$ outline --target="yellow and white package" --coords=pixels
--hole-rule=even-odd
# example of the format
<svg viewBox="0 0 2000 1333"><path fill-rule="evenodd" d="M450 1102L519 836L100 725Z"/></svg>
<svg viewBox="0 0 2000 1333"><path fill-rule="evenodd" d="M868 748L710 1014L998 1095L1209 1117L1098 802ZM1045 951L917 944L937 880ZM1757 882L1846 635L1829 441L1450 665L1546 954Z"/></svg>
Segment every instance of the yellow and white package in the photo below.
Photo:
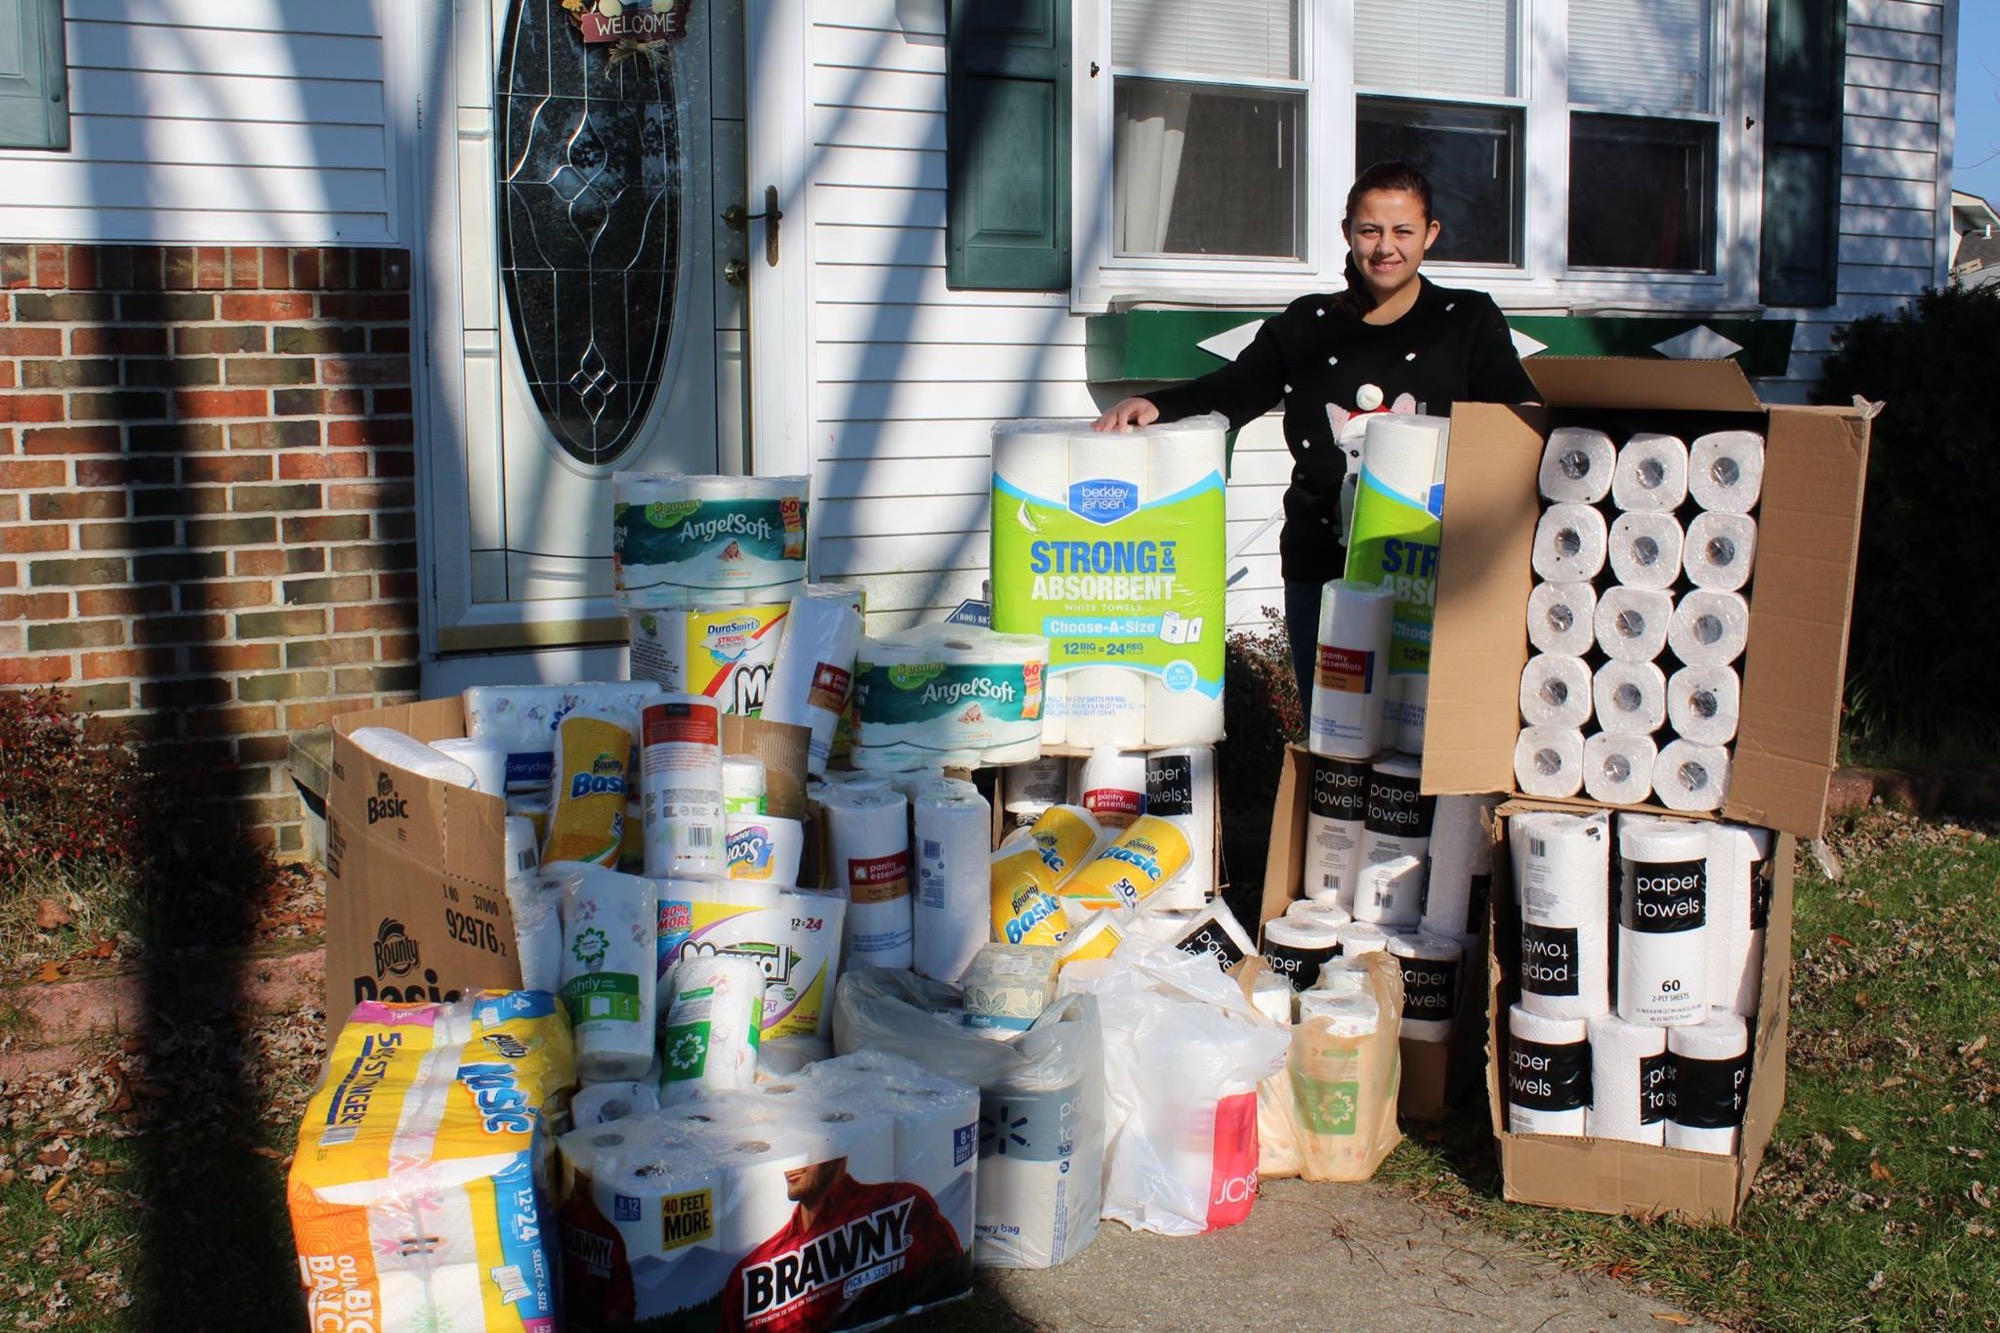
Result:
<svg viewBox="0 0 2000 1333"><path fill-rule="evenodd" d="M579 712L564 719L558 728L550 811L542 863L573 862L616 867L623 847L626 816L632 790L631 765L636 729L629 718Z"/></svg>
<svg viewBox="0 0 2000 1333"><path fill-rule="evenodd" d="M633 679L657 681L667 694L700 694L713 699L723 712L751 716L760 715L785 631L793 587L735 595L719 592L677 594L668 605L630 612L630 666Z"/></svg>
<svg viewBox="0 0 2000 1333"><path fill-rule="evenodd" d="M1093 913L1076 924L1065 941L1060 945L1056 965L1057 972L1071 963L1111 957L1126 935L1121 916L1128 920L1130 915L1107 909Z"/></svg>
<svg viewBox="0 0 2000 1333"><path fill-rule="evenodd" d="M994 853L990 862L993 939L999 943L1053 946L1062 942L1070 931L1067 915L1056 893L1100 845L1104 833L1092 815L1080 806L1054 805L1040 814L1026 838Z"/></svg>
<svg viewBox="0 0 2000 1333"><path fill-rule="evenodd" d="M1193 851L1186 833L1169 820L1156 816L1140 816L1059 890L1067 907L1084 909L1133 908L1186 871Z"/></svg>
<svg viewBox="0 0 2000 1333"><path fill-rule="evenodd" d="M656 976L663 985L683 958L738 956L756 962L765 974L761 1043L796 1037L828 1038L847 903L842 895L745 880L664 879L658 882Z"/></svg>
<svg viewBox="0 0 2000 1333"><path fill-rule="evenodd" d="M311 1328L337 1333L392 1333L444 1327L485 1332L551 1333L557 1325L551 1187L544 1115L575 1082L568 1026L546 992L481 993L447 1005L360 1004L339 1033L324 1080L309 1103L288 1183L288 1199Z"/></svg>

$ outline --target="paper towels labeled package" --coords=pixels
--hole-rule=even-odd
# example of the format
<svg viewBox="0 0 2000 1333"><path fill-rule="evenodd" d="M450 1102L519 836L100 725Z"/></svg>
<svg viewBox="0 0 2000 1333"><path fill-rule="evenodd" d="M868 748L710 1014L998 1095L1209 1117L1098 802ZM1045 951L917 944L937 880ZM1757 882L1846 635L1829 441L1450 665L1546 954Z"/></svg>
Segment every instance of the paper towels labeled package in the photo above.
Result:
<svg viewBox="0 0 2000 1333"><path fill-rule="evenodd" d="M1040 757L1050 644L1039 636L998 633L974 626L923 624L895 634L863 640L856 664L852 761L858 768L887 771L1010 764Z"/></svg>
<svg viewBox="0 0 2000 1333"><path fill-rule="evenodd" d="M1707 864L1710 837L1704 825L1629 815L1619 818L1618 956L1618 1013L1628 1021L1666 1027L1701 1022L1708 1009Z"/></svg>
<svg viewBox="0 0 2000 1333"><path fill-rule="evenodd" d="M1370 762L1314 756L1309 761L1310 784L1301 890L1306 897L1334 903L1352 912L1361 863L1360 848L1365 826L1368 785L1371 768Z"/></svg>
<svg viewBox="0 0 2000 1333"><path fill-rule="evenodd" d="M1094 432L1087 421L1005 422L994 427L991 557L993 623L995 630L1045 636L1050 643L1051 742L1131 748L1213 743L1221 738L1225 623L1225 430L1221 416L1205 416L1120 434Z"/></svg>
<svg viewBox="0 0 2000 1333"><path fill-rule="evenodd" d="M1415 753L1421 752L1423 741L1449 422L1445 417L1384 413L1368 416L1360 474L1349 535L1345 578L1359 582L1393 587L1396 599L1386 668L1384 744Z"/></svg>
<svg viewBox="0 0 2000 1333"><path fill-rule="evenodd" d="M1186 837L1191 850L1187 872L1158 891L1151 900L1157 909L1199 909L1216 889L1216 842L1219 813L1215 752L1212 746L1202 745L1153 752L1146 756L1146 814L1171 822Z"/></svg>
<svg viewBox="0 0 2000 1333"><path fill-rule="evenodd" d="M1582 1021L1610 1009L1610 911L1609 862L1611 835L1609 817L1602 813L1580 816L1551 812L1529 812L1512 817L1506 834L1521 913L1520 1007L1533 1015Z"/></svg>
<svg viewBox="0 0 2000 1333"><path fill-rule="evenodd" d="M616 597L627 608L661 605L683 591L771 591L802 583L806 576L806 528L809 488L808 477L693 476L669 473L620 472L614 475L612 556Z"/></svg>
<svg viewBox="0 0 2000 1333"><path fill-rule="evenodd" d="M1515 1004L1510 1010L1505 1093L1509 1133L1578 1136L1586 1134L1590 1103L1591 1059L1586 1019L1552 1017Z"/></svg>

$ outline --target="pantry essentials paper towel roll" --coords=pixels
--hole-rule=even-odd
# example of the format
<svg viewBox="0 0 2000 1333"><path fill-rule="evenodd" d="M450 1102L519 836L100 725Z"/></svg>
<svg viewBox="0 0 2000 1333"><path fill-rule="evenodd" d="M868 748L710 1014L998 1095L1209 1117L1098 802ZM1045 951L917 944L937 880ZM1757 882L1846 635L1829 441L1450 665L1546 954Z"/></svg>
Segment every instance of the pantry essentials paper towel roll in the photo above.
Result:
<svg viewBox="0 0 2000 1333"><path fill-rule="evenodd" d="M1531 811L1511 818L1507 838L1521 912L1521 1005L1532 1013L1553 1018L1582 1020L1611 1009L1609 853L1611 835L1609 817L1601 812L1586 816Z"/></svg>
<svg viewBox="0 0 2000 1333"><path fill-rule="evenodd" d="M765 761L761 757L750 755L725 755L722 762L722 788L726 814L762 814L767 812L768 777Z"/></svg>
<svg viewBox="0 0 2000 1333"><path fill-rule="evenodd" d="M1587 1129L1591 1137L1657 1145L1664 1143L1666 1119L1673 1102L1674 1062L1667 1052L1667 1028L1628 1022L1614 1012L1589 1019L1592 1101Z"/></svg>
<svg viewBox="0 0 2000 1333"><path fill-rule="evenodd" d="M1662 747L1654 771L1654 789L1660 803L1670 809L1687 812L1719 810L1727 799L1729 776L1728 752L1721 746L1703 745L1677 739Z"/></svg>
<svg viewBox="0 0 2000 1333"><path fill-rule="evenodd" d="M1524 794L1543 797L1572 797L1582 788L1584 743L1581 732L1575 728L1529 727L1523 729L1517 738L1514 757L1514 770L1519 788Z"/></svg>
<svg viewBox="0 0 2000 1333"><path fill-rule="evenodd" d="M1690 446L1688 493L1705 510L1748 515L1755 507L1760 496L1764 467L1765 437L1753 431L1731 430L1710 433L1696 438Z"/></svg>
<svg viewBox="0 0 2000 1333"><path fill-rule="evenodd" d="M1607 805L1637 805L1645 802L1652 792L1652 776L1657 758L1657 746L1650 735L1627 735L1600 731L1585 740L1583 765L1585 790L1592 801Z"/></svg>
<svg viewBox="0 0 2000 1333"><path fill-rule="evenodd" d="M1369 759L1381 749L1388 680L1387 661L1396 602L1394 586L1341 579L1326 583L1322 593L1309 712L1308 746L1315 754L1354 759Z"/></svg>
<svg viewBox="0 0 2000 1333"><path fill-rule="evenodd" d="M1680 739L1700 745L1724 745L1735 739L1740 715L1741 679L1732 666L1683 667L1668 681L1666 695L1669 720Z"/></svg>
<svg viewBox="0 0 2000 1333"><path fill-rule="evenodd" d="M1597 600L1596 590L1591 584L1579 582L1552 583L1540 582L1530 591L1527 625L1530 642L1536 651L1554 655L1583 656L1595 646L1594 618Z"/></svg>
<svg viewBox="0 0 2000 1333"><path fill-rule="evenodd" d="M1775 878L1774 837L1768 829L1721 823L1708 825L1709 948L1708 997L1712 1010L1731 1010L1747 1018L1756 1016L1761 981L1765 938Z"/></svg>
<svg viewBox="0 0 2000 1333"><path fill-rule="evenodd" d="M1419 925L1424 933L1447 937L1476 935L1484 928L1492 879L1493 843L1487 820L1501 799L1496 796L1438 796L1429 851L1429 869Z"/></svg>
<svg viewBox="0 0 2000 1333"><path fill-rule="evenodd" d="M580 1129L607 1124L626 1119L645 1111L658 1110L659 1102L655 1085L647 1081L598 1083L581 1088L571 1097L570 1111L572 1124Z"/></svg>
<svg viewBox="0 0 2000 1333"><path fill-rule="evenodd" d="M913 920L910 893L909 806L899 792L830 787L821 802L826 821L827 861L831 883L843 890L849 902L842 964L908 968L913 964Z"/></svg>
<svg viewBox="0 0 2000 1333"><path fill-rule="evenodd" d="M1675 1061L1674 1106L1664 1132L1667 1147L1721 1155L1734 1155L1747 1103L1752 1064L1745 1019L1734 1013L1713 1010L1705 1021L1668 1030L1668 1049Z"/></svg>
<svg viewBox="0 0 2000 1333"><path fill-rule="evenodd" d="M1107 746L1098 746L1079 766L1079 803L1089 810L1102 827L1116 829L1126 828L1145 811L1146 792L1146 755L1141 752L1120 750Z"/></svg>
<svg viewBox="0 0 2000 1333"><path fill-rule="evenodd" d="M504 797L507 791L506 780L507 753L499 746L469 738L446 738L429 743L431 748L471 769L474 775L473 790Z"/></svg>
<svg viewBox="0 0 2000 1333"><path fill-rule="evenodd" d="M652 880L576 863L561 863L564 882L561 994L575 1038L578 1077L585 1083L631 1081L645 1074L653 1059L655 1018L656 886Z"/></svg>
<svg viewBox="0 0 2000 1333"><path fill-rule="evenodd" d="M738 956L684 957L670 976L671 998L660 1026L661 1098L675 1103L702 1092L750 1088L756 1079L763 1010L764 972L758 963Z"/></svg>
<svg viewBox="0 0 2000 1333"><path fill-rule="evenodd" d="M804 845L804 825L799 821L770 815L730 813L725 819L725 853L728 879L766 882L779 885L797 885Z"/></svg>
<svg viewBox="0 0 2000 1333"><path fill-rule="evenodd" d="M474 790L478 789L478 778L475 769L463 761L392 728L380 727L362 727L349 734L349 739L368 756L382 763L392 764L423 777Z"/></svg>
<svg viewBox="0 0 2000 1333"><path fill-rule="evenodd" d="M1295 991L1307 990L1317 981L1321 967L1334 957L1339 947L1339 928L1334 925L1288 915L1271 919L1263 927L1262 956L1272 973L1285 979Z"/></svg>
<svg viewBox="0 0 2000 1333"><path fill-rule="evenodd" d="M1700 825L1627 814L1619 819L1618 960L1618 1013L1628 1021L1666 1027L1700 1022L1707 1010L1707 830Z"/></svg>
<svg viewBox="0 0 2000 1333"><path fill-rule="evenodd" d="M917 867L917 888L913 903L913 967L916 972L940 981L956 982L990 935L989 843L991 836L991 807L974 787L968 792L945 789L921 791L914 804L913 827Z"/></svg>
<svg viewBox="0 0 2000 1333"><path fill-rule="evenodd" d="M1544 511L1538 523L1531 551L1532 568L1539 577L1551 583L1589 582L1603 569L1608 552L1608 528L1603 514L1589 505L1576 503L1557 503Z"/></svg>
<svg viewBox="0 0 2000 1333"><path fill-rule="evenodd" d="M1668 644L1685 666L1726 666L1741 655L1747 645L1749 610L1747 602L1739 593L1697 589L1683 595L1675 608L1668 634Z"/></svg>
<svg viewBox="0 0 2000 1333"><path fill-rule="evenodd" d="M1620 515L1612 524L1609 535L1608 562L1619 583L1627 586L1656 589L1670 589L1680 577L1683 561L1684 534L1678 519L1669 513L1628 513Z"/></svg>
<svg viewBox="0 0 2000 1333"><path fill-rule="evenodd" d="M1586 1132L1591 1095L1591 1060L1586 1019L1552 1017L1516 1004L1510 1008L1506 1095L1509 1133L1582 1137Z"/></svg>
<svg viewBox="0 0 2000 1333"><path fill-rule="evenodd" d="M1738 591L1748 582L1754 565L1757 528L1755 520L1746 515L1704 511L1688 523L1683 560L1688 580L1697 587L1721 591Z"/></svg>
<svg viewBox="0 0 2000 1333"><path fill-rule="evenodd" d="M1464 946L1456 941L1421 934L1390 936L1386 950L1399 960L1404 982L1404 1003L1400 1034L1404 1039L1442 1043L1451 1037L1459 1006Z"/></svg>
<svg viewBox="0 0 2000 1333"><path fill-rule="evenodd" d="M1671 512L1678 509L1687 498L1688 446L1677 436L1652 432L1635 432L1620 449L1612 484L1612 499L1617 508L1627 512Z"/></svg>
<svg viewBox="0 0 2000 1333"><path fill-rule="evenodd" d="M1538 474L1539 493L1549 501L1593 504L1603 499L1611 490L1617 451L1609 436L1600 431L1581 427L1560 427L1552 431L1545 445Z"/></svg>
<svg viewBox="0 0 2000 1333"><path fill-rule="evenodd" d="M862 640L863 622L848 589L840 585L809 585L790 601L783 634L770 669L769 687L763 700L762 716L767 720L809 727L808 772L823 773L831 753L834 733L852 691L854 665Z"/></svg>
<svg viewBox="0 0 2000 1333"><path fill-rule="evenodd" d="M1214 748L1206 744L1152 752L1146 758L1146 814L1170 821L1187 839L1190 849L1189 867L1181 877L1158 890L1151 901L1162 909L1198 909L1216 889L1216 842L1219 808Z"/></svg>
<svg viewBox="0 0 2000 1333"><path fill-rule="evenodd" d="M1370 763L1314 755L1309 761L1310 784L1301 888L1305 896L1334 903L1351 911L1360 864L1360 841L1364 830Z"/></svg>
<svg viewBox="0 0 2000 1333"><path fill-rule="evenodd" d="M1537 653L1528 659L1521 674L1519 690L1519 709L1524 722L1530 727L1553 727L1580 728L1589 722L1592 712L1592 671L1582 657L1558 656Z"/></svg>
<svg viewBox="0 0 2000 1333"><path fill-rule="evenodd" d="M612 550L615 594L623 607L656 606L679 591L771 589L801 582L806 578L808 477L697 476L668 473L622 472L614 474Z"/></svg>
<svg viewBox="0 0 2000 1333"><path fill-rule="evenodd" d="M1655 662L1610 660L1597 668L1592 680L1592 696L1598 724L1604 732L1628 736L1649 736L1664 724L1667 714L1667 678Z"/></svg>
<svg viewBox="0 0 2000 1333"><path fill-rule="evenodd" d="M1052 805L1071 801L1069 790L1071 760L1061 756L1049 756L1003 768L999 774L1004 808L1009 813L1038 815Z"/></svg>
<svg viewBox="0 0 2000 1333"><path fill-rule="evenodd" d="M1599 646L1609 658L1628 662L1649 662L1658 657L1667 645L1674 612L1673 594L1662 590L1617 586L1605 590L1599 598L1594 623Z"/></svg>

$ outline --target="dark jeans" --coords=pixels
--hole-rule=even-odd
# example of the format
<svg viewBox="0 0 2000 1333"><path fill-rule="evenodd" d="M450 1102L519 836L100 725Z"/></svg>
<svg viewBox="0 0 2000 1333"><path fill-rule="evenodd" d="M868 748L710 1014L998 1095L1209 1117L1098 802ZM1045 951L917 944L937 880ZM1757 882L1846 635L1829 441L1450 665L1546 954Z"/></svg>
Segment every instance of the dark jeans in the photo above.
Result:
<svg viewBox="0 0 2000 1333"><path fill-rule="evenodd" d="M1310 582L1286 580L1284 584L1286 628L1302 709L1309 715L1311 707L1311 689L1323 584Z"/></svg>

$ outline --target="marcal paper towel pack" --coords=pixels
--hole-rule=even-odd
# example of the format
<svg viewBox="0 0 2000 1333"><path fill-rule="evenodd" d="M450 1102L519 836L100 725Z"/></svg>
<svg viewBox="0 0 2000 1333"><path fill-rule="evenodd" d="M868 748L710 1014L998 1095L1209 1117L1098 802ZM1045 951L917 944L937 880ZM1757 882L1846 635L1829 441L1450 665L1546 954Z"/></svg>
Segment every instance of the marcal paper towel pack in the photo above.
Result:
<svg viewBox="0 0 2000 1333"><path fill-rule="evenodd" d="M635 608L667 604L680 591L775 592L803 582L806 574L806 525L809 479L803 476L762 478L625 472L614 475L613 562L616 594L622 606Z"/></svg>
<svg viewBox="0 0 2000 1333"><path fill-rule="evenodd" d="M1042 738L1049 642L1035 634L1004 634L974 626L926 624L880 638L864 638L856 665L852 761L857 768L876 770L967 768L1021 762L1039 757Z"/></svg>
<svg viewBox="0 0 2000 1333"><path fill-rule="evenodd" d="M827 1035L830 1000L837 977L846 902L840 895L739 880L659 880L655 977L663 983L683 958L723 955L747 958L762 967L765 978L762 1041Z"/></svg>
<svg viewBox="0 0 2000 1333"><path fill-rule="evenodd" d="M789 588L743 594L706 592L672 595L656 606L630 612L630 673L635 680L656 680L666 693L702 695L714 700L723 712L754 716L761 712L787 627Z"/></svg>
<svg viewBox="0 0 2000 1333"><path fill-rule="evenodd" d="M1225 421L1211 415L1116 435L1093 432L1089 422L1001 423L994 428L991 569L994 628L1043 635L1050 640L1051 701L1048 743L1129 748L1206 743L1221 739L1225 609Z"/></svg>

